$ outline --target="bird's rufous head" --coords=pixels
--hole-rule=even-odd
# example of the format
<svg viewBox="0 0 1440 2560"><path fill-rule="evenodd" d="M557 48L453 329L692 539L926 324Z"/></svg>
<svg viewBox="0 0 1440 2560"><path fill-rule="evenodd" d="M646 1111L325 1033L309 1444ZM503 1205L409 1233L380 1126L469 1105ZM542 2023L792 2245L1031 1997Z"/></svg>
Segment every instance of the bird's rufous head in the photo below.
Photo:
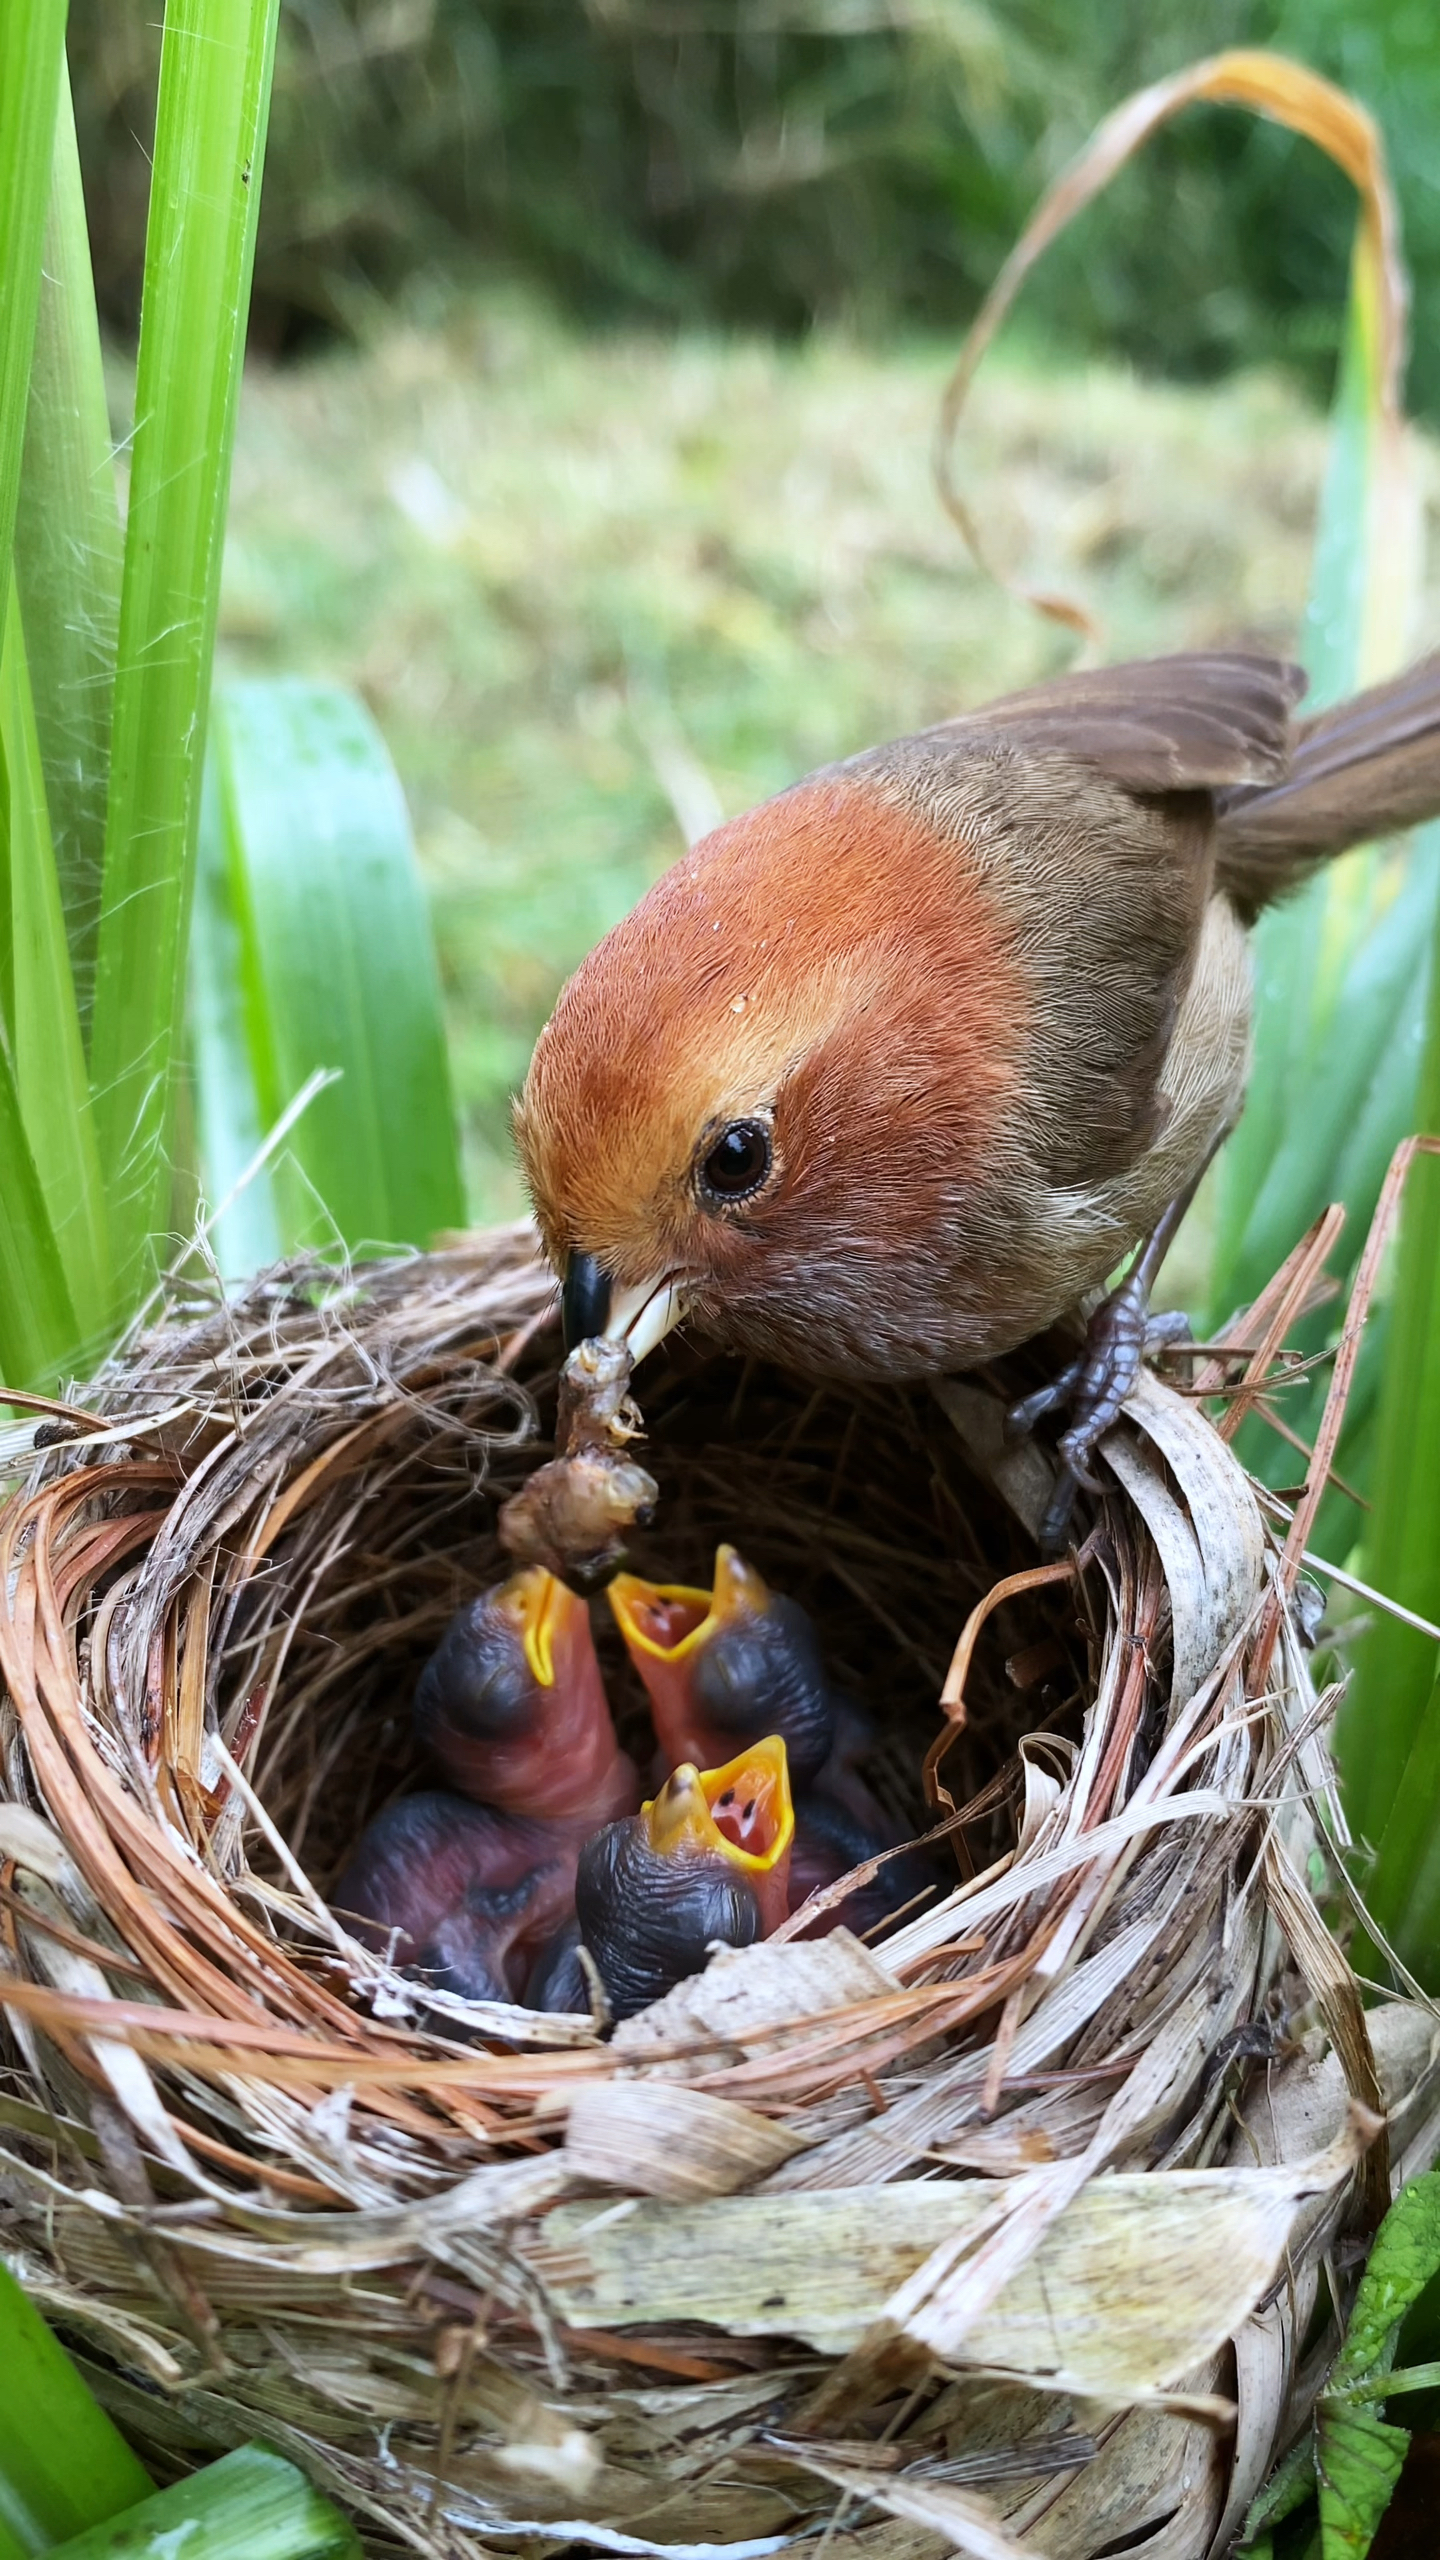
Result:
<svg viewBox="0 0 1440 2560"><path fill-rule="evenodd" d="M685 1315L711 1335L815 1370L856 1365L914 1375L934 1363L923 1337L930 1241L988 1149L1013 1074L1020 1014L1012 955L977 882L903 780L842 767L804 783L693 847L589 956L565 988L537 1044L517 1116L517 1134L542 1236L563 1284L567 1337L627 1338L637 1360Z"/></svg>

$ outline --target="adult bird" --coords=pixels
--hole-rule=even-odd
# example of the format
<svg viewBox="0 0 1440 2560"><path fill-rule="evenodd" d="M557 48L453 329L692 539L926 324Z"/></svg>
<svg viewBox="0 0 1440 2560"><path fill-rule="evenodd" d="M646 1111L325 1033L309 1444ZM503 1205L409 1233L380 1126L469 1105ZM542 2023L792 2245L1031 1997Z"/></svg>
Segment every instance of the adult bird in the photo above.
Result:
<svg viewBox="0 0 1440 2560"><path fill-rule="evenodd" d="M1216 651L1073 673L822 770L703 840L671 868L570 979L537 1043L516 1122L541 1236L562 1280L566 1335L625 1339L638 1360L676 1323L821 1378L902 1380L960 1371L1010 1350L1075 1308L1091 1307L1086 1352L1020 1416L1069 1401L1052 1538L1146 1348L1149 1284L1185 1203L1244 1100L1252 1007L1246 926L1325 859L1440 810L1440 657L1313 719L1297 719L1301 672L1266 656ZM1094 1296L1137 1244L1142 1252L1125 1286L1094 1310Z"/></svg>

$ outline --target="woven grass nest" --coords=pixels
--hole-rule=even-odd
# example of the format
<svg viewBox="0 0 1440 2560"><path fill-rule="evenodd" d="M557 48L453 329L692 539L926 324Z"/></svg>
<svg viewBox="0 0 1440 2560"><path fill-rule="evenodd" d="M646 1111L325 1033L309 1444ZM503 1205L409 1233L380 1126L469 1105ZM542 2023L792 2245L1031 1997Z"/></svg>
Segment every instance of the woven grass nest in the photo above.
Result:
<svg viewBox="0 0 1440 2560"><path fill-rule="evenodd" d="M1003 1441L1003 1403L1041 1374L1031 1360L939 1391L849 1395L680 1348L648 1363L641 1384L662 1507L633 1560L656 1577L702 1581L724 1536L817 1615L832 1665L884 1724L873 1785L920 1824L922 1759L940 1734L949 1875L878 1944L793 1934L727 1954L606 2040L591 2021L433 2000L346 1934L323 1900L365 1818L417 1778L406 1718L416 1674L455 1606L500 1569L496 1508L546 1455L559 1352L551 1288L522 1229L348 1276L293 1264L234 1302L197 1283L25 1452L0 1520L0 2242L118 2420L162 2475L260 2436L348 2506L374 2550L756 2554L818 2544L881 2554L1218 2555L1317 2388L1356 2254L1398 2178L1437 2150L1432 2015L1398 2000L1368 2010L1311 1894L1324 1883L1314 1815L1331 1779L1298 1619L1246 1479L1197 1403L1146 1376L1105 1447L1110 1489L1080 1525L1081 1559L1041 1571L1029 1530L1048 1489L1042 1453ZM595 1616L623 1739L643 1710Z"/></svg>

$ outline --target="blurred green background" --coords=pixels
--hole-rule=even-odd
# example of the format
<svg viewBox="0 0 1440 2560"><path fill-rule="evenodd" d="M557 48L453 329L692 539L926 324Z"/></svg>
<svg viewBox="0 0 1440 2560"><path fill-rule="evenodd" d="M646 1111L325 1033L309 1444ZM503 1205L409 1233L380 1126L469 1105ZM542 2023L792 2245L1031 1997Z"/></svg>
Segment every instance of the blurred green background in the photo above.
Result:
<svg viewBox="0 0 1440 2560"><path fill-rule="evenodd" d="M933 498L928 456L938 392L958 334L1044 183L1125 91L1223 43L1274 42L1349 83L1381 118L1395 165L1416 289L1411 404L1440 417L1440 197L1425 142L1440 126L1440 37L1426 1L1068 5L982 0L286 0L281 37L222 611L222 663L232 672L293 668L355 683L379 717L406 786L435 907L472 1213L518 1209L506 1104L561 977L692 834L817 764L1063 663L1074 645L978 578ZM1113 655L1237 638L1288 648L1298 632L1353 214L1349 185L1305 143L1234 113L1199 109L1164 134L1047 260L972 403L959 468L1002 564L1085 597ZM70 46L101 304L122 349L138 302L157 30L143 10L74 0ZM118 355L111 390L122 435L130 389Z"/></svg>

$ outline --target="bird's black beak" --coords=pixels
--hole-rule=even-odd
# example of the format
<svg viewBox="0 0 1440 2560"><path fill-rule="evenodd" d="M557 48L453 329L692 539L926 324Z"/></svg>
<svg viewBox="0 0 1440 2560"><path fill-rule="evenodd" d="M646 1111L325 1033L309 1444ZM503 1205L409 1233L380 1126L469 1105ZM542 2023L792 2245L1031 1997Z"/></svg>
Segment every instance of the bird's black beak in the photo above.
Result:
<svg viewBox="0 0 1440 2560"><path fill-rule="evenodd" d="M567 1257L562 1288L561 1310L564 1347L568 1354L585 1340L605 1337L610 1317L612 1289L612 1279L589 1253L573 1252Z"/></svg>

